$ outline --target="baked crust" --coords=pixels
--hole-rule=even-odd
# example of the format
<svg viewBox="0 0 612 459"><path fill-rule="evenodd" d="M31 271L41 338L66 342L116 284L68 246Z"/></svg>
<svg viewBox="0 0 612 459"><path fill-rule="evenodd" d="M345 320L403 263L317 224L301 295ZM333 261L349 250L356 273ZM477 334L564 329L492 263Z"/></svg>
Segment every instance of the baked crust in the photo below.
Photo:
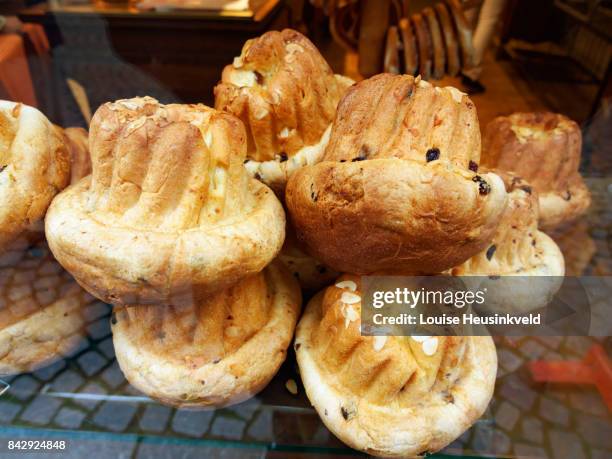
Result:
<svg viewBox="0 0 612 459"><path fill-rule="evenodd" d="M440 79L444 76L446 63L445 50L442 35L439 24L434 11L431 7L427 7L422 12L423 17L427 22L430 34L433 53L433 67L432 78L436 79Z"/></svg>
<svg viewBox="0 0 612 459"><path fill-rule="evenodd" d="M527 180L539 194L540 219L539 224L542 229L549 230L575 219L587 210L591 201L590 194L578 171L580 160L582 140L579 125L563 115L551 113L516 113L509 116L496 118L486 127L483 142L483 165L487 167L510 172Z"/></svg>
<svg viewBox="0 0 612 459"><path fill-rule="evenodd" d="M457 40L455 33L455 26L445 3L441 2L435 5L435 9L444 39L445 52L447 65L447 73L451 76L456 76L461 69L461 62Z"/></svg>
<svg viewBox="0 0 612 459"><path fill-rule="evenodd" d="M63 133L65 136L65 143L70 153L71 161L71 176L70 183L74 184L84 177L92 173L91 157L89 152L88 139L88 131L79 127L70 127L63 129Z"/></svg>
<svg viewBox="0 0 612 459"><path fill-rule="evenodd" d="M453 87L435 87L424 80L406 75L396 76L388 74L381 74L359 83L349 89L339 105L329 144L323 157L323 161L351 161L358 159L398 158L426 163L428 150L438 148L438 159L465 169L477 167L480 160L481 141L479 124L475 106L465 94Z"/></svg>
<svg viewBox="0 0 612 459"><path fill-rule="evenodd" d="M383 74L355 85L340 103L332 135L322 163L296 171L289 181L286 192L286 202L299 240L305 243L311 255L337 271L362 274L383 271L406 273L439 273L464 261L484 248L492 236L507 200L503 182L494 173L478 174L468 169L478 163L480 144L478 122L473 104L455 88L436 88L407 76Z"/></svg>
<svg viewBox="0 0 612 459"><path fill-rule="evenodd" d="M476 280L481 290L486 288L488 292L486 304L488 311L523 312L540 308L546 306L561 286L565 272L564 256L554 240L544 233L538 230L538 196L533 187L519 177L501 174L505 180L508 193L508 205L501 217L499 225L488 247L461 265L450 270L454 276L485 276ZM513 279L504 279L511 275Z"/></svg>
<svg viewBox="0 0 612 459"><path fill-rule="evenodd" d="M508 204L500 219L500 223L488 247L480 253L471 258L462 265L451 270L454 275L506 276L510 275L527 276L557 276L562 277L564 273L564 262L562 253L552 239L538 229L538 196L533 187L519 177L509 176L507 180Z"/></svg>
<svg viewBox="0 0 612 459"><path fill-rule="evenodd" d="M16 374L33 371L66 356L75 349L85 335L85 322L82 311L84 306L93 300L61 267L53 258L45 242L40 242L33 246L26 244L15 244L0 256L0 375Z"/></svg>
<svg viewBox="0 0 612 459"><path fill-rule="evenodd" d="M335 115L337 104L346 88L354 82L349 79L335 74L316 48L305 36L294 30L286 29L280 32L271 31L246 42L239 57L235 58L233 64L224 68L221 81L215 88L215 107L233 114L242 120L246 127L247 149L247 169L253 177L260 179L278 193L282 194L288 177L295 170L304 165L317 163L325 148L331 123Z"/></svg>
<svg viewBox="0 0 612 459"><path fill-rule="evenodd" d="M101 106L92 119L90 134L93 173L58 196L50 207L46 220L46 232L50 247L58 260L94 296L112 304L192 304L194 290L212 292L220 290L246 276L260 271L277 255L284 239L285 218L281 204L266 186L248 177L242 165L245 153L245 137L241 122L231 115L200 105L163 105L149 97L117 101Z"/></svg>
<svg viewBox="0 0 612 459"><path fill-rule="evenodd" d="M125 376L134 387L164 404L180 407L201 407L216 408L241 402L251 397L265 387L285 359L300 310L301 298L299 286L280 262L274 262L261 272L240 281L228 289L215 295L202 297L194 307L136 306L116 307L112 318L113 341L118 362Z"/></svg>
<svg viewBox="0 0 612 459"><path fill-rule="evenodd" d="M36 226L44 217L48 207L55 195L68 185L70 174L70 160L68 151L61 136L49 120L35 108L23 104L0 100L0 253L6 250L20 235Z"/></svg>
<svg viewBox="0 0 612 459"><path fill-rule="evenodd" d="M327 427L340 439L351 447L377 456L398 457L410 457L436 451L450 443L465 431L482 415L492 397L497 367L497 358L494 344L490 337L430 337L431 342L426 345L424 339L406 337L362 336L360 332L360 277L346 275L339 279L343 284L337 284L316 295L309 303L297 327L295 346L301 377L308 397ZM357 303L345 304L342 296L347 292L358 297Z"/></svg>

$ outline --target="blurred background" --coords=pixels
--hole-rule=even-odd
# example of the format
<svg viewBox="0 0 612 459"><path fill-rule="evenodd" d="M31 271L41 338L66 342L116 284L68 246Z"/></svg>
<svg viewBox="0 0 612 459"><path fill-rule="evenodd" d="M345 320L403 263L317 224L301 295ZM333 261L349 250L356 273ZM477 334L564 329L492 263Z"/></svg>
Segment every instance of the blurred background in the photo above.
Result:
<svg viewBox="0 0 612 459"><path fill-rule="evenodd" d="M462 32L472 35L471 63L467 61L460 46L460 74L448 55L442 75L434 61L428 76L422 59L416 66L408 54L411 36L418 39L429 32L429 50L433 58L439 51L433 27L444 35L448 31L435 1L419 0L4 0L0 2L3 29L0 44L0 96L36 105L55 122L64 125L84 124L91 111L104 101L147 94L166 102L175 101L212 103L212 89L224 67L238 54L245 40L269 30L293 27L306 34L315 42L336 72L359 79L384 71L421 74L425 78L458 87L473 94L483 126L496 115L517 111L546 109L563 113L585 125L601 110L608 110L610 92L610 64L612 28L612 0L458 0L446 3L460 5L467 30L451 26L460 45ZM425 53L420 40L414 48L416 62ZM428 22L427 7L434 8L437 24ZM453 9L446 8L453 23Z"/></svg>

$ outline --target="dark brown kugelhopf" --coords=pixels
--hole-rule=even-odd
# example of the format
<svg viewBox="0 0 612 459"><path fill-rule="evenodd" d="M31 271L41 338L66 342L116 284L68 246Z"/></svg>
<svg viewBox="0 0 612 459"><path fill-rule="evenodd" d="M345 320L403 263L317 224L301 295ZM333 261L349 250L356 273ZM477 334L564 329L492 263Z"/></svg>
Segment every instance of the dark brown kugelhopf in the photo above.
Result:
<svg viewBox="0 0 612 459"><path fill-rule="evenodd" d="M490 122L484 132L482 161L484 166L514 173L528 181L539 194L540 219L539 224L542 229L549 230L576 219L587 210L591 202L590 193L578 171L581 153L582 141L580 128L576 123L563 115L551 113L516 113L509 116L499 117Z"/></svg>

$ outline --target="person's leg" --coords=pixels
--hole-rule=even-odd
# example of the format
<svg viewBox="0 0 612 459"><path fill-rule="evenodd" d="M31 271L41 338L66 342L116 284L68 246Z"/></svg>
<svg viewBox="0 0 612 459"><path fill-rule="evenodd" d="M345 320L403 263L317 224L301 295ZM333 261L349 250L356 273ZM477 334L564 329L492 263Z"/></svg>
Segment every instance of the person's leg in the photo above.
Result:
<svg viewBox="0 0 612 459"><path fill-rule="evenodd" d="M495 31L498 22L504 10L506 0L484 0L480 10L477 24L473 36L473 44L474 48L473 65L471 68L462 70L462 74L473 82L478 82L482 71L482 63L484 54L489 46Z"/></svg>
<svg viewBox="0 0 612 459"><path fill-rule="evenodd" d="M476 6L469 0L462 0L464 11L464 15L468 23L473 31L476 27L478 17L480 10L480 5Z"/></svg>

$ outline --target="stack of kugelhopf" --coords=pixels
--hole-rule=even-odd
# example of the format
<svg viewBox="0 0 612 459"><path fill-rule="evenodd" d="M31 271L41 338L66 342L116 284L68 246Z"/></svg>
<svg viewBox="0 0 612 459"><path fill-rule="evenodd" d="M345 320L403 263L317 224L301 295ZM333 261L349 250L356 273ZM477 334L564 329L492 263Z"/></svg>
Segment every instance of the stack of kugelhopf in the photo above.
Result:
<svg viewBox="0 0 612 459"><path fill-rule="evenodd" d="M86 138L87 132L79 128L63 129L54 125L37 109L23 104L7 101L0 102L0 376L29 372L69 355L79 344L84 334L84 322L83 310L92 300L61 267L52 257L43 236L42 225L47 209L55 195L71 183L80 179L87 171L89 162L87 148L80 139Z"/></svg>
<svg viewBox="0 0 612 459"><path fill-rule="evenodd" d="M343 441L356 449L381 456L411 456L439 450L459 436L482 415L492 395L497 367L495 345L489 336L422 337L366 336L360 335L361 275L384 273L407 275L443 273L488 249L509 200L502 179L494 173L478 171L480 156L480 132L474 103L457 89L435 87L417 76L381 74L352 86L340 102L322 162L301 169L289 179L285 200L299 239L305 243L311 254L332 268L345 274L310 301L297 328L295 346L300 372L308 396L327 426Z"/></svg>
<svg viewBox="0 0 612 459"><path fill-rule="evenodd" d="M46 229L52 251L61 264L93 295L115 306L111 322L117 361L130 383L149 396L172 406L214 408L244 401L265 387L283 362L292 339L301 306L301 291L296 276L316 285L331 278L321 265L291 245L285 261L278 257L285 240L286 222L283 206L274 192L282 196L287 178L304 164L316 164L326 146L338 101L352 81L334 74L310 40L293 30L267 33L246 43L241 55L226 67L215 91L217 110L203 105L163 104L147 96L103 104L92 118L89 141L93 174L59 195L48 211Z"/></svg>
<svg viewBox="0 0 612 459"><path fill-rule="evenodd" d="M430 274L480 276L493 279L516 275L527 288L512 297L497 287L490 307L519 312L542 306L560 286L559 278L564 275L564 257L552 239L538 229L539 209L538 189L516 175L516 167L493 169L495 158L515 154L494 154L495 143L485 151L490 156L481 158L480 130L475 108L467 96L454 88L435 87L417 76L381 74L352 86L340 102L327 147L319 164L303 167L290 177L286 189L286 204L299 240L305 244L308 252L326 265L345 274L309 302L297 329L295 346L300 372L307 394L327 426L348 445L371 454L387 456L409 456L438 450L454 440L483 413L492 395L497 365L494 343L489 336L422 337L364 336L360 335L361 275L380 273L407 275ZM555 182L571 183L578 190L575 126L556 117L545 133L524 133L519 153L538 157L543 143L559 142L550 161ZM559 211L569 218L577 216L561 202ZM530 282L536 276L548 278L547 282Z"/></svg>
<svg viewBox="0 0 612 459"><path fill-rule="evenodd" d="M13 197L14 206L0 215L0 244L26 235L30 224L46 215L45 228L50 249L57 260L92 295L115 306L111 321L117 360L128 381L144 393L171 406L214 408L236 403L254 395L270 381L285 358L295 330L295 353L306 392L325 424L347 445L378 456L409 456L439 450L457 438L482 415L492 395L497 367L496 347L489 336L361 336L360 327L362 276L374 273L509 276L564 275L563 257L554 242L538 229L540 192L560 193L567 187L573 196L584 194L577 173L574 125L534 118L535 127L502 123L500 140L514 132L518 140L507 147L492 134L483 159L476 107L465 94L452 87L435 87L418 76L382 74L355 84L335 74L309 40L294 30L267 33L246 43L241 53L225 70L215 92L215 109L203 105L163 104L147 96L103 104L92 118L88 142L93 172L67 188L70 153L76 170L83 171L84 133L59 131L36 113L2 106L1 152L8 165L0 170L0 199ZM78 323L56 315L79 308L77 303L57 304L46 313L59 326L42 330L27 305L21 302L0 318L0 367L27 368L26 360L45 360L68 340ZM546 145L560 146L554 184L531 185L517 176L520 155L534 155L533 168ZM23 263L29 270L24 276L13 270L3 283L11 300L33 296L23 285L32 272L59 272L43 250L40 262L30 260L32 255L0 258L0 264ZM27 344L55 333L57 345L16 353L2 339L8 334ZM555 216L575 217L579 211L553 196L545 200ZM299 323L301 296L299 281L304 289L324 289L312 297ZM14 166L29 163L36 148L41 164L28 168ZM39 125L41 131L26 143L24 134ZM39 301L54 306L54 295ZM485 171L482 165L509 167ZM283 202L292 220L287 227ZM6 218L15 218L19 225L8 226ZM15 118L30 129L21 131Z"/></svg>
<svg viewBox="0 0 612 459"><path fill-rule="evenodd" d="M426 80L430 78L440 79L445 75L455 76L463 69L471 67L473 58L472 31L470 26L464 15L460 0L445 0L414 14L400 18L398 24L390 27L387 32L383 67L385 72L397 74L419 75Z"/></svg>
<svg viewBox="0 0 612 459"><path fill-rule="evenodd" d="M244 125L233 116L202 105L162 104L149 96L103 104L91 120L89 144L92 158L92 174L56 197L46 217L47 240L57 260L93 295L115 306L111 320L116 357L127 379L139 390L165 403L176 406L220 406L240 402L262 389L276 372L285 357L300 309L301 297L298 284L275 259L284 241L285 216L280 202L267 186L248 176L244 166L247 141Z"/></svg>

